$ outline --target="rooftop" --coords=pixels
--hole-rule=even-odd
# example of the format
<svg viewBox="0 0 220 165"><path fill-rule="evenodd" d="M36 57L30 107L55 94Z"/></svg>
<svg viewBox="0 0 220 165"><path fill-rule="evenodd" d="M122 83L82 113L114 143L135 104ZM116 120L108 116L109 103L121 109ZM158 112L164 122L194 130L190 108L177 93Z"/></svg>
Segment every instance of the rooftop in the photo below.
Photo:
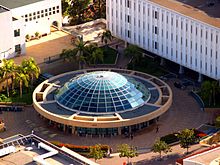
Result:
<svg viewBox="0 0 220 165"><path fill-rule="evenodd" d="M90 164L97 165L97 164L82 156L64 147L63 148L59 148L55 146L35 135L31 134L26 136L20 135L16 135L5 140L3 140L3 144L0 145L0 154L1 156L0 165L8 165L13 163L11 162L16 162L16 164L25 164L34 165L38 163L47 165L54 164L58 165L69 164L79 165L86 164ZM9 152L9 154L5 154L5 152Z"/></svg>
<svg viewBox="0 0 220 165"><path fill-rule="evenodd" d="M190 162L194 162L205 165L219 165L220 161L220 147L218 144L217 146L208 148L204 150L193 154L177 160L176 162L183 165L185 161Z"/></svg>
<svg viewBox="0 0 220 165"><path fill-rule="evenodd" d="M188 158L187 160L194 161L192 162L196 162L206 165L215 165L214 162L216 162L216 165L218 164L219 165L220 161L220 147L213 149L202 153Z"/></svg>
<svg viewBox="0 0 220 165"><path fill-rule="evenodd" d="M10 9L12 9L27 5L41 1L44 1L42 0L1 0L0 3L0 5L4 6Z"/></svg>
<svg viewBox="0 0 220 165"><path fill-rule="evenodd" d="M0 5L0 13L2 13L9 10L7 10L7 9Z"/></svg>
<svg viewBox="0 0 220 165"><path fill-rule="evenodd" d="M205 0L150 0L150 1L175 11L182 14L193 18L216 27L220 28L220 11L219 13L220 5L220 1L215 0L211 1Z"/></svg>

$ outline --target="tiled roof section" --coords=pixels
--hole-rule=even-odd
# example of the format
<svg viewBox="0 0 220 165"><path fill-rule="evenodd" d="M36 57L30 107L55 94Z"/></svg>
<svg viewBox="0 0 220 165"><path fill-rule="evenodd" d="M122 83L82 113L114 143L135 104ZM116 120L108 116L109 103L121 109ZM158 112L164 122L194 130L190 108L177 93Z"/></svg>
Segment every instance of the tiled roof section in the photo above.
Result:
<svg viewBox="0 0 220 165"><path fill-rule="evenodd" d="M39 2L44 0L0 0L0 5L4 6L10 9L12 9L20 7L34 3Z"/></svg>
<svg viewBox="0 0 220 165"><path fill-rule="evenodd" d="M200 4L194 2L198 1L199 3L199 0L193 0L191 1L187 4L185 1L181 0L148 0L155 3L159 5L170 9L182 14L198 20L205 23L209 24L218 28L220 28L220 13L219 11L220 3L218 2L211 7L208 7L208 5L204 0L200 1ZM183 2L178 2L178 1L182 1ZM190 0L186 1L188 2Z"/></svg>

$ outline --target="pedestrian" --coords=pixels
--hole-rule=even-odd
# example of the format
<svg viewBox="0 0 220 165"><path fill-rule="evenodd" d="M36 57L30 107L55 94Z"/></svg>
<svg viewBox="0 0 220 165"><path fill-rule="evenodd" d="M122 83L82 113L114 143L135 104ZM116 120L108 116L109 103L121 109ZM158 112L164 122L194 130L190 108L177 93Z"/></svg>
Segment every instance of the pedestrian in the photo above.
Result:
<svg viewBox="0 0 220 165"><path fill-rule="evenodd" d="M111 147L110 149L110 154L114 153L113 152L113 149Z"/></svg>
<svg viewBox="0 0 220 165"><path fill-rule="evenodd" d="M132 141L133 139L133 134L131 132L130 137Z"/></svg>
<svg viewBox="0 0 220 165"><path fill-rule="evenodd" d="M159 126L157 125L156 129L156 133L160 132L159 131Z"/></svg>

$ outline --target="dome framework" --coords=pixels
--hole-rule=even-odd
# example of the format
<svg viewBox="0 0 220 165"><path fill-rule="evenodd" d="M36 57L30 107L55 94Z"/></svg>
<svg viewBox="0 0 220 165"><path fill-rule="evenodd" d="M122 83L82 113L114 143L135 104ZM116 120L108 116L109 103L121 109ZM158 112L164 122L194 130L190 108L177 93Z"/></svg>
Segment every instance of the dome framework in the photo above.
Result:
<svg viewBox="0 0 220 165"><path fill-rule="evenodd" d="M114 72L106 71L95 71L97 72L92 72L80 75L74 78L69 81L60 89L58 89L58 93L55 97L59 105L64 107L69 110L74 111L83 111L84 113L91 114L95 113L98 114L113 114L116 112L130 110L144 104L145 100L150 97L150 92L145 87L145 92L144 94L136 88L136 86L122 75Z"/></svg>

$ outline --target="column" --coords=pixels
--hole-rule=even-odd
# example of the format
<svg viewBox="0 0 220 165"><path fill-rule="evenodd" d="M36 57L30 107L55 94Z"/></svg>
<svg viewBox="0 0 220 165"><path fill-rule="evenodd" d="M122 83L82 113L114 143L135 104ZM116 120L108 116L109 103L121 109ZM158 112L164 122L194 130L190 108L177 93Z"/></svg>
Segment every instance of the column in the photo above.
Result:
<svg viewBox="0 0 220 165"><path fill-rule="evenodd" d="M125 48L127 48L128 44L127 40L126 42L125 40Z"/></svg>
<svg viewBox="0 0 220 165"><path fill-rule="evenodd" d="M121 127L118 127L118 135L121 135Z"/></svg>
<svg viewBox="0 0 220 165"><path fill-rule="evenodd" d="M161 57L160 65L163 66L165 65L165 59Z"/></svg>
<svg viewBox="0 0 220 165"><path fill-rule="evenodd" d="M198 82L201 83L202 81L202 75L203 74L199 73Z"/></svg>
<svg viewBox="0 0 220 165"><path fill-rule="evenodd" d="M63 125L63 132L67 131L66 130L66 125Z"/></svg>
<svg viewBox="0 0 220 165"><path fill-rule="evenodd" d="M73 125L72 127L72 134L76 134L75 130L76 132L76 129Z"/></svg>
<svg viewBox="0 0 220 165"><path fill-rule="evenodd" d="M180 66L179 70L179 74L184 74L184 68L181 64Z"/></svg>

